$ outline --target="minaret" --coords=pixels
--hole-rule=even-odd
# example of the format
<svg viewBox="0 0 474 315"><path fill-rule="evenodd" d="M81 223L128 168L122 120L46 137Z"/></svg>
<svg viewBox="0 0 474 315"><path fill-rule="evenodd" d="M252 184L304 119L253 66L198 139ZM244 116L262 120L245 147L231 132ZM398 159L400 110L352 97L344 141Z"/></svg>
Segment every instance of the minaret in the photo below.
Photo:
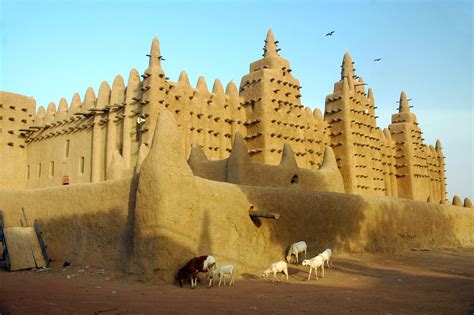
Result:
<svg viewBox="0 0 474 315"><path fill-rule="evenodd" d="M288 61L279 55L278 41L275 40L273 32L270 27L266 37L264 48L263 58L250 64L250 72L242 78L240 86L241 108L244 112L246 117L245 127L246 131L244 138L252 160L269 164L276 165L280 163L284 142L290 144L294 152L299 166L308 167L305 144L305 110L300 101L300 83L292 74L292 70Z"/></svg>
<svg viewBox="0 0 474 315"><path fill-rule="evenodd" d="M398 197L423 201L427 201L430 196L430 178L428 171L426 148L423 142L421 129L418 126L416 115L411 112L409 102L406 94L403 90L400 95L398 113L392 115L392 122L389 126L390 133L395 144L395 164L398 193Z"/></svg>
<svg viewBox="0 0 474 315"><path fill-rule="evenodd" d="M385 184L385 176L387 172L383 166L381 145L385 138L382 131L377 128L376 122L374 97L371 88L365 93L365 83L362 78L357 77L350 54L346 52L342 60L340 80L334 84L334 91L326 97L324 118L329 127L330 144L335 154L338 165L344 180L345 192L352 193L378 195L386 195L389 186Z"/></svg>
<svg viewBox="0 0 474 315"><path fill-rule="evenodd" d="M143 75L143 79L141 88L142 94L142 98L140 102L141 106L141 117L145 120L140 129L139 128L141 142L147 145L151 145L151 140L154 133L156 120L160 111L167 107L165 102L164 102L168 88L168 83L161 65L162 58L158 38L154 37L151 47L149 56L149 66Z"/></svg>

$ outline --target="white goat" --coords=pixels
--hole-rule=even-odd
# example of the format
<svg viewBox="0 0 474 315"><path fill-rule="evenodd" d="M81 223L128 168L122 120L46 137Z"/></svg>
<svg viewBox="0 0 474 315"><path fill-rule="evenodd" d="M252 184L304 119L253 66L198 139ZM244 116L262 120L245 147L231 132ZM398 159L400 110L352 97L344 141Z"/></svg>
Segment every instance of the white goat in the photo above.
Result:
<svg viewBox="0 0 474 315"><path fill-rule="evenodd" d="M209 254L205 260L204 259L203 266L203 271L207 272L206 277L206 282L209 281L209 283L208 287L209 289L212 285L212 283L213 279L212 276L217 267L216 265L216 261L214 257L210 255Z"/></svg>
<svg viewBox="0 0 474 315"><path fill-rule="evenodd" d="M324 277L324 260L322 256L320 255L317 256L312 258L308 260L304 260L302 263L303 266L310 266L309 276L308 277L308 281L310 280L312 269L315 269L316 279L317 281L318 279L318 268L321 267L322 271L322 276L320 277Z"/></svg>
<svg viewBox="0 0 474 315"><path fill-rule="evenodd" d="M230 281L229 286L235 283L233 276L235 268L235 266L233 265L226 265L219 268L216 268L213 272L213 281L214 283L214 279L218 276L219 277L219 281L218 286L220 287L222 281L223 279L224 285L225 287L226 283L225 275L228 274L230 275Z"/></svg>
<svg viewBox="0 0 474 315"><path fill-rule="evenodd" d="M263 272L261 276L265 279L270 273L273 273L273 277L272 284L275 280L276 276L276 274L280 272L286 275L286 280L288 283L288 270L287 263L283 261L278 261L280 262L273 263L269 268L264 271Z"/></svg>
<svg viewBox="0 0 474 315"><path fill-rule="evenodd" d="M332 266L332 250L328 248L318 255L322 256L323 259L326 263L328 268L331 268Z"/></svg>
<svg viewBox="0 0 474 315"><path fill-rule="evenodd" d="M286 258L287 263L291 263L291 257L293 254L296 258L296 262L298 265L298 259L299 253L300 253L304 252L305 256L305 260L306 259L306 255L307 247L306 243L303 241L299 241L301 242L297 242L290 245Z"/></svg>

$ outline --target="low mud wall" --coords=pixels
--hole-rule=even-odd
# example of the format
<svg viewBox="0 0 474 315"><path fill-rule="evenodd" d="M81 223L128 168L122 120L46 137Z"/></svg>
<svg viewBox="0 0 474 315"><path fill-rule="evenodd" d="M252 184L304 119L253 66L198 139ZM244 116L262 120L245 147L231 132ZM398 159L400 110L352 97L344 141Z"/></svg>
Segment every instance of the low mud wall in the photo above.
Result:
<svg viewBox="0 0 474 315"><path fill-rule="evenodd" d="M117 270L123 270L130 255L133 225L129 211L134 207L136 187L134 178L109 181L96 184L80 184L43 189L17 190L0 190L0 207L6 227L21 226L32 226L37 219L48 249L49 256L56 261L69 261L73 263L96 266Z"/></svg>
<svg viewBox="0 0 474 315"><path fill-rule="evenodd" d="M191 181L175 181L176 187L185 187L192 194L179 196L155 192L147 197L139 195L138 201L147 200L148 207L136 210L146 212L137 223L139 230L135 235L135 245L136 273L152 280L171 281L176 270L192 256L212 254L216 257L218 264L236 264L239 273L250 273L255 274L264 269L272 262L284 259L288 244L304 239L308 245L308 256L312 257L327 248L332 248L336 253L373 252L397 253L412 248L428 248L474 246L474 213L473 209L384 197L375 197L325 192L306 192L295 190L241 186L213 182L198 178L187 178ZM251 206L256 210L268 211L281 214L278 220L262 219L257 222L251 220L248 212ZM151 195L159 196L160 200L150 199Z"/></svg>

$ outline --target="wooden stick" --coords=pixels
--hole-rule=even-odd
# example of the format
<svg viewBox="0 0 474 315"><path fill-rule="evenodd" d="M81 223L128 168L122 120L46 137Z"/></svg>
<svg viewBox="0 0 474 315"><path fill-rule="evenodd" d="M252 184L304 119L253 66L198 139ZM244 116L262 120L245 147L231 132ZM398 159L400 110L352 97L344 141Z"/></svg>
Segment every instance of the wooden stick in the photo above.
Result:
<svg viewBox="0 0 474 315"><path fill-rule="evenodd" d="M281 215L277 213L273 213L266 211L249 211L250 218L251 217L260 217L264 218L275 219L275 220L279 218L280 216Z"/></svg>

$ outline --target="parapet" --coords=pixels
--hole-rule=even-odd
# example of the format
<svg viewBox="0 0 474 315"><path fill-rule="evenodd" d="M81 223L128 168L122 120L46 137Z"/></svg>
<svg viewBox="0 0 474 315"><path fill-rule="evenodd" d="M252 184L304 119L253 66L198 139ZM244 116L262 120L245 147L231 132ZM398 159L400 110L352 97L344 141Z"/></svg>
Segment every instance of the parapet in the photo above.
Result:
<svg viewBox="0 0 474 315"><path fill-rule="evenodd" d="M456 194L453 198L452 205L457 206L462 206L462 202L460 197L457 195Z"/></svg>
<svg viewBox="0 0 474 315"><path fill-rule="evenodd" d="M472 204L472 200L471 202L470 198L465 198L464 201L464 207L469 208L473 208Z"/></svg>
<svg viewBox="0 0 474 315"><path fill-rule="evenodd" d="M248 154L247 147L242 137L237 133L235 137L231 153L228 159L214 161L210 161L206 156L202 149L198 145L194 144L188 161L194 175L211 180L251 186L258 186L281 187L317 191L321 191L344 192L342 177L338 169L334 153L329 146L325 147L323 162L319 170L298 168L295 155L290 145L285 143L282 150L282 157L279 165L269 165L256 162L252 162Z"/></svg>

